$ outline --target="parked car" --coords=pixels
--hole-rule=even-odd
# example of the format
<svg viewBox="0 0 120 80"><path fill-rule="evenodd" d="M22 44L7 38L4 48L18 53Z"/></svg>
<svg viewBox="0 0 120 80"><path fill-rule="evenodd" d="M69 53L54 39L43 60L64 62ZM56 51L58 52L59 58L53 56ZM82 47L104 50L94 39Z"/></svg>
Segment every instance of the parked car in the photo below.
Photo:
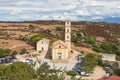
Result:
<svg viewBox="0 0 120 80"><path fill-rule="evenodd" d="M27 59L26 58L25 63L29 64L33 62L33 60L31 59Z"/></svg>
<svg viewBox="0 0 120 80"><path fill-rule="evenodd" d="M83 58L82 60L82 55L80 54L78 54L77 57L78 62L82 62Z"/></svg>
<svg viewBox="0 0 120 80"><path fill-rule="evenodd" d="M5 63L5 60L3 59L1 59L1 64Z"/></svg>
<svg viewBox="0 0 120 80"><path fill-rule="evenodd" d="M80 73L82 70L82 69L78 67L74 67L72 70L80 74Z"/></svg>
<svg viewBox="0 0 120 80"><path fill-rule="evenodd" d="M26 54L30 54L29 50L28 52L27 50Z"/></svg>
<svg viewBox="0 0 120 80"><path fill-rule="evenodd" d="M113 72L113 69L107 66L103 68L106 72L107 73L111 74L112 76Z"/></svg>
<svg viewBox="0 0 120 80"><path fill-rule="evenodd" d="M6 58L4 59L5 63L8 63L13 62L8 58Z"/></svg>
<svg viewBox="0 0 120 80"><path fill-rule="evenodd" d="M106 66L107 67L102 68L106 71L111 70L111 68Z"/></svg>
<svg viewBox="0 0 120 80"><path fill-rule="evenodd" d="M80 62L76 63L76 65L83 65L81 64L83 63Z"/></svg>
<svg viewBox="0 0 120 80"><path fill-rule="evenodd" d="M83 71L79 74L82 76L86 76L86 77L90 75L90 74Z"/></svg>
<svg viewBox="0 0 120 80"><path fill-rule="evenodd" d="M76 68L80 68L81 70L81 65L75 65L74 67Z"/></svg>

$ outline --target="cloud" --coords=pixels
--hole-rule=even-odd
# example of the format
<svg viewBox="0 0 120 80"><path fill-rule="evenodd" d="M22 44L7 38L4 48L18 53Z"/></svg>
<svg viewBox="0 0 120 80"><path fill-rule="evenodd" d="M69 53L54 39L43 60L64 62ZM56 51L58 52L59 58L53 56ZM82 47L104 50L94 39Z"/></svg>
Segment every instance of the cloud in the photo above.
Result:
<svg viewBox="0 0 120 80"><path fill-rule="evenodd" d="M112 17L120 17L120 0L0 0L0 21L6 21L11 20L9 21L22 20L45 20L49 19L64 20L68 14L72 20L94 20L107 18Z"/></svg>

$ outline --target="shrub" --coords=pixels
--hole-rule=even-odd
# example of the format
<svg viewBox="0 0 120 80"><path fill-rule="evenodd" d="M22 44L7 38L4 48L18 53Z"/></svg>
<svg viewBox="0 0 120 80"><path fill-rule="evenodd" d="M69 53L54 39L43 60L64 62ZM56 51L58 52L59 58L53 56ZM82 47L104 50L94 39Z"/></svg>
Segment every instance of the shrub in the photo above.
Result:
<svg viewBox="0 0 120 80"><path fill-rule="evenodd" d="M90 53L86 55L83 59L82 69L87 72L89 72L93 71L94 67L98 64L97 59L95 54L91 53Z"/></svg>
<svg viewBox="0 0 120 80"><path fill-rule="evenodd" d="M58 31L62 31L64 29L60 27L56 27L55 30Z"/></svg>
<svg viewBox="0 0 120 80"><path fill-rule="evenodd" d="M19 53L16 51L12 51L12 55L15 55Z"/></svg>
<svg viewBox="0 0 120 80"><path fill-rule="evenodd" d="M35 28L34 27L34 26L30 24L29 27L31 29Z"/></svg>
<svg viewBox="0 0 120 80"><path fill-rule="evenodd" d="M21 53L24 53L28 50L26 48L22 48L21 51Z"/></svg>
<svg viewBox="0 0 120 80"><path fill-rule="evenodd" d="M120 68L118 68L114 70L114 73L119 76L120 76Z"/></svg>
<svg viewBox="0 0 120 80"><path fill-rule="evenodd" d="M5 55L9 55L11 53L11 49L6 49L3 51L7 54Z"/></svg>
<svg viewBox="0 0 120 80"><path fill-rule="evenodd" d="M44 36L40 34L37 34L33 35L30 39L30 41L33 43L38 43L36 42L44 38Z"/></svg>
<svg viewBox="0 0 120 80"><path fill-rule="evenodd" d="M101 48L97 47L93 47L92 49L97 52L101 52L103 50Z"/></svg>
<svg viewBox="0 0 120 80"><path fill-rule="evenodd" d="M74 71L68 71L67 74L68 75L73 77L77 75L78 74Z"/></svg>
<svg viewBox="0 0 120 80"><path fill-rule="evenodd" d="M96 42L94 38L90 36L86 36L85 39L85 43L92 44L90 45L95 45Z"/></svg>
<svg viewBox="0 0 120 80"><path fill-rule="evenodd" d="M4 49L0 49L0 57L4 57L5 56L5 52Z"/></svg>

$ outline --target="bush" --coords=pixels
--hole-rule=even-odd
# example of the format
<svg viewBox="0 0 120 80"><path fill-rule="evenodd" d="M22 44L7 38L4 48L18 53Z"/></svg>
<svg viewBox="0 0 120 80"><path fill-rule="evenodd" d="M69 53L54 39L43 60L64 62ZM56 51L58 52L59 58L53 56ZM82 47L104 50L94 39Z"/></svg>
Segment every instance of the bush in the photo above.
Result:
<svg viewBox="0 0 120 80"><path fill-rule="evenodd" d="M103 51L101 52L108 53L115 54L115 53L118 49L118 48L115 44L111 43L102 43L100 46L100 47Z"/></svg>
<svg viewBox="0 0 120 80"><path fill-rule="evenodd" d="M43 66L43 64L39 62L37 62L39 66L35 69L35 67L36 63L31 64L27 64L21 62L17 62L7 65L3 65L5 64L0 65L0 80L65 80L64 73L65 72L60 69L57 69L54 73L54 74L50 72L49 67Z"/></svg>
<svg viewBox="0 0 120 80"><path fill-rule="evenodd" d="M73 44L74 43L78 43L79 40L77 36L76 38L75 35L72 39Z"/></svg>
<svg viewBox="0 0 120 80"><path fill-rule="evenodd" d="M92 44L90 45L95 45L96 42L94 38L90 36L86 36L85 39L85 43Z"/></svg>
<svg viewBox="0 0 120 80"><path fill-rule="evenodd" d="M56 27L55 30L58 31L62 31L64 29L60 27Z"/></svg>
<svg viewBox="0 0 120 80"><path fill-rule="evenodd" d="M6 49L3 51L7 54L5 55L9 55L11 53L11 49Z"/></svg>
<svg viewBox="0 0 120 80"><path fill-rule="evenodd" d="M30 24L29 27L31 29L35 28L34 27L34 26Z"/></svg>
<svg viewBox="0 0 120 80"><path fill-rule="evenodd" d="M33 43L38 43L36 42L44 38L44 36L40 34L37 34L33 35L30 39L30 41Z"/></svg>
<svg viewBox="0 0 120 80"><path fill-rule="evenodd" d="M25 48L21 49L21 53L25 53L27 50L28 49Z"/></svg>
<svg viewBox="0 0 120 80"><path fill-rule="evenodd" d="M93 47L92 49L97 52L101 52L103 50L101 48L97 47Z"/></svg>
<svg viewBox="0 0 120 80"><path fill-rule="evenodd" d="M118 68L114 70L114 73L119 76L120 76L120 68Z"/></svg>
<svg viewBox="0 0 120 80"><path fill-rule="evenodd" d="M12 51L12 55L15 55L19 53L16 51Z"/></svg>
<svg viewBox="0 0 120 80"><path fill-rule="evenodd" d="M4 49L0 49L0 57L4 57L6 55Z"/></svg>
<svg viewBox="0 0 120 80"><path fill-rule="evenodd" d="M67 74L68 75L73 77L77 75L78 74L74 71L68 71Z"/></svg>
<svg viewBox="0 0 120 80"><path fill-rule="evenodd" d="M98 65L102 66L103 62L101 58L100 57L96 59L98 64Z"/></svg>
<svg viewBox="0 0 120 80"><path fill-rule="evenodd" d="M94 67L98 64L96 55L91 53L90 53L86 55L83 59L82 69L87 72L89 72L93 71Z"/></svg>

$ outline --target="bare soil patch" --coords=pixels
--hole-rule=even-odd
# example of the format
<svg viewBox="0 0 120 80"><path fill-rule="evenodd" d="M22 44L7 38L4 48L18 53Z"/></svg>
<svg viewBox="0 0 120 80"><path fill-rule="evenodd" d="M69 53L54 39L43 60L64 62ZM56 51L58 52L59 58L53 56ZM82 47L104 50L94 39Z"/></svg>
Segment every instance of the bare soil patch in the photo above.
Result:
<svg viewBox="0 0 120 80"><path fill-rule="evenodd" d="M26 43L26 42L19 40L10 40L0 39L0 48L6 49L7 48L14 50L19 51L23 48L26 48L27 50L31 50L35 48L29 44Z"/></svg>

